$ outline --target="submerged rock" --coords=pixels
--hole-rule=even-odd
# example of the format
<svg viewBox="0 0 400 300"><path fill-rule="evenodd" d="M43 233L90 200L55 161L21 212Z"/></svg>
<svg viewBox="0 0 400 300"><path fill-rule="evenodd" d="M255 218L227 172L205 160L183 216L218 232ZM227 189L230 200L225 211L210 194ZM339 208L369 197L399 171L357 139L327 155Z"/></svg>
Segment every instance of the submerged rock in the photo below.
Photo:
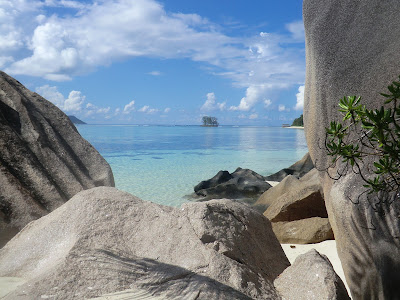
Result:
<svg viewBox="0 0 400 300"><path fill-rule="evenodd" d="M299 161L298 161L289 167L281 170L276 173L273 174L265 177L266 180L271 181L282 181L286 176L290 175L294 176L298 178L302 177L304 175L314 168L314 165L309 153L308 153Z"/></svg>
<svg viewBox="0 0 400 300"><path fill-rule="evenodd" d="M16 233L31 221L41 217L54 210L82 190L98 186L114 186L113 174L109 165L97 151L84 139L80 135L67 116L54 105L37 94L28 90L16 80L0 71L0 238L0 243L5 243L13 232Z"/></svg>
<svg viewBox="0 0 400 300"><path fill-rule="evenodd" d="M174 208L143 201L129 194L113 188L101 187L81 192L55 211L29 224L0 251L0 276L23 277L27 281L4 299L39 299L51 295L56 299L83 299L129 289L172 299L280 299L272 283L290 264L272 230L270 223L265 217L243 204L226 199L185 204L180 208Z"/></svg>
<svg viewBox="0 0 400 300"><path fill-rule="evenodd" d="M247 169L238 168L231 174L227 171L220 171L212 178L208 180L200 182L194 189L196 195L203 197L206 199L213 199L230 198L234 199L243 198L256 197L271 187L271 185L265 181L264 177L254 171Z"/></svg>

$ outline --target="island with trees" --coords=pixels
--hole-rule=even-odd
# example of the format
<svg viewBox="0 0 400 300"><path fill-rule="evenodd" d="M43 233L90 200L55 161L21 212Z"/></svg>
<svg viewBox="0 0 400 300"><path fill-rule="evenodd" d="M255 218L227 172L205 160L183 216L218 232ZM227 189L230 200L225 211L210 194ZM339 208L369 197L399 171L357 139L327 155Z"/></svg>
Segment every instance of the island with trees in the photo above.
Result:
<svg viewBox="0 0 400 300"><path fill-rule="evenodd" d="M291 126L302 127L304 126L303 119L303 114L301 114L301 116L295 119L292 124Z"/></svg>
<svg viewBox="0 0 400 300"><path fill-rule="evenodd" d="M219 125L219 124L216 117L207 116L203 116L202 121L204 123L200 126L205 127L218 127Z"/></svg>

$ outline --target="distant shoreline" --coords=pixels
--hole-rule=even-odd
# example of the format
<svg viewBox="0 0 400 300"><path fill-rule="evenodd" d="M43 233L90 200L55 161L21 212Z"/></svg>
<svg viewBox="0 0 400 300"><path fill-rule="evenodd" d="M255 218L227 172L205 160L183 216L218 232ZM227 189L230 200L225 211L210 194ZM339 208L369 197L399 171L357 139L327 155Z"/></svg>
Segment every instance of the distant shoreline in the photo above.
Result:
<svg viewBox="0 0 400 300"><path fill-rule="evenodd" d="M304 129L304 127L302 126L290 126L288 127L284 127L282 128L296 129Z"/></svg>

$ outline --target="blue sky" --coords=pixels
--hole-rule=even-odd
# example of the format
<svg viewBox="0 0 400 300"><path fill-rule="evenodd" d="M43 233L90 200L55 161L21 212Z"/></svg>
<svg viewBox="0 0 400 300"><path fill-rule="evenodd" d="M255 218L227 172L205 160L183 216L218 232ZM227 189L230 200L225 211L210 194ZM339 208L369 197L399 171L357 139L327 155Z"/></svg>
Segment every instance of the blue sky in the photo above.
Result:
<svg viewBox="0 0 400 300"><path fill-rule="evenodd" d="M305 58L304 32L301 10L302 0L266 0L198 0L95 0L0 0L0 69L15 77L26 86L54 103L65 112L93 124L200 124L203 115L216 116L221 124L275 126L290 122L302 113L304 96Z"/></svg>

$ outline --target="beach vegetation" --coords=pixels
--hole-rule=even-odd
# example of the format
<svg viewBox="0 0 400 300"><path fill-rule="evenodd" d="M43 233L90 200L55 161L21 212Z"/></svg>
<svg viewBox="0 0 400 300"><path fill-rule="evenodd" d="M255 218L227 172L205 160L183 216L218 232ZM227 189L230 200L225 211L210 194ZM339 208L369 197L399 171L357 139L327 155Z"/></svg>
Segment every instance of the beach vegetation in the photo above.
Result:
<svg viewBox="0 0 400 300"><path fill-rule="evenodd" d="M292 124L291 126L297 126L302 127L304 126L303 119L303 114L301 114L301 116L295 119Z"/></svg>
<svg viewBox="0 0 400 300"><path fill-rule="evenodd" d="M341 170L336 172L339 177L351 170L361 178L364 183L366 195L377 194L381 204L383 202L391 203L399 194L400 188L400 75L398 81L394 81L388 87L388 92L379 94L383 97L383 105L377 109L368 109L362 102L362 98L358 96L351 96L345 97L339 101L339 110L343 117L341 121L332 121L326 131L325 147L328 155L332 157L332 168L340 160L342 164Z"/></svg>

